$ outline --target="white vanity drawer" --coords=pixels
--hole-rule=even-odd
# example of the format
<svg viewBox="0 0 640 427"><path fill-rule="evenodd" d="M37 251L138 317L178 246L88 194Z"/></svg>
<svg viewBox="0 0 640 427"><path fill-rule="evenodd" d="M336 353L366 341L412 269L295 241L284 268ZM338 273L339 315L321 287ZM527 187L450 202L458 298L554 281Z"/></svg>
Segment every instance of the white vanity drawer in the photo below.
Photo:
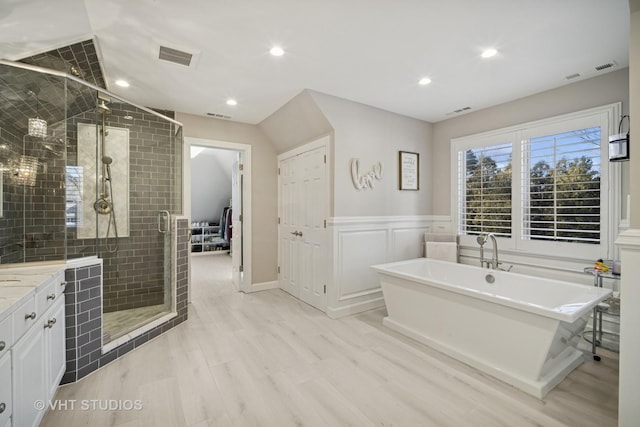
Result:
<svg viewBox="0 0 640 427"><path fill-rule="evenodd" d="M13 343L12 322L12 316L9 316L0 322L0 358L8 353ZM0 422L0 426L2 425Z"/></svg>
<svg viewBox="0 0 640 427"><path fill-rule="evenodd" d="M10 425L9 420L12 413L12 386L11 363L11 353L5 354L0 358L0 426Z"/></svg>
<svg viewBox="0 0 640 427"><path fill-rule="evenodd" d="M35 324L36 319L39 319L40 313L36 311L36 300L35 295L32 294L25 302L14 311L12 315L13 319L13 336L14 342L17 342L20 338L29 328Z"/></svg>
<svg viewBox="0 0 640 427"><path fill-rule="evenodd" d="M52 280L49 284L43 286L37 291L36 296L37 303L36 307L39 314L44 314L54 303L56 299L60 297L59 289L57 288L62 288L57 281Z"/></svg>

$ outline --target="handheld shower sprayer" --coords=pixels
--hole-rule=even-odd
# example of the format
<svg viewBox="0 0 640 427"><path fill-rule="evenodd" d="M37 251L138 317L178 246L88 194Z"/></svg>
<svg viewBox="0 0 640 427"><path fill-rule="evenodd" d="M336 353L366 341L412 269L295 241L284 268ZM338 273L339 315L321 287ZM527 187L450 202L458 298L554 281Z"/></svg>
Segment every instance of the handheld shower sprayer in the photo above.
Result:
<svg viewBox="0 0 640 427"><path fill-rule="evenodd" d="M488 234L487 233L483 233L477 236L477 242L481 247L487 242L488 238Z"/></svg>

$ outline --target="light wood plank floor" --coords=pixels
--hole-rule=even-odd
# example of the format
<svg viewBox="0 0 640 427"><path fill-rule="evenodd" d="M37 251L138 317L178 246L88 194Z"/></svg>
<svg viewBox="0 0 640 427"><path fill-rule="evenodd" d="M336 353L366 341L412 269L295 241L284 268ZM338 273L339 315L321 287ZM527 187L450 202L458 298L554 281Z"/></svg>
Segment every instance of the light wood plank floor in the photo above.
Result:
<svg viewBox="0 0 640 427"><path fill-rule="evenodd" d="M77 383L60 388L55 399L141 400L144 409L137 411L49 410L43 426L161 426L463 426L615 426L617 422L618 366L617 355L603 352L603 362L586 361L542 401L536 399L382 326L385 309L379 309L335 321L279 290L247 294L237 293L222 265L230 258L218 256L193 258L193 300L188 321Z"/></svg>

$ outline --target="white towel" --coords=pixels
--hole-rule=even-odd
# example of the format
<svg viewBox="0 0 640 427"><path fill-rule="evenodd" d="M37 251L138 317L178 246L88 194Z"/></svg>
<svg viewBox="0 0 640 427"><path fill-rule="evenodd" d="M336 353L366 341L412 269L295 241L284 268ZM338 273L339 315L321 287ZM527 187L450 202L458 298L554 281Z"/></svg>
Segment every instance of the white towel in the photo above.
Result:
<svg viewBox="0 0 640 427"><path fill-rule="evenodd" d="M458 248L456 242L426 242L426 257L429 258L446 261L457 263L457 254Z"/></svg>

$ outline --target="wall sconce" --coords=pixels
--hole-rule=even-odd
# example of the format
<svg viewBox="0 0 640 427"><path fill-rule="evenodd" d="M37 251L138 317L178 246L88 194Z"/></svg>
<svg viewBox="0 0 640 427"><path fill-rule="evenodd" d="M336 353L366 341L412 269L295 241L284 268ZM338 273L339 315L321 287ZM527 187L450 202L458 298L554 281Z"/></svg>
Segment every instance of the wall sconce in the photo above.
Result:
<svg viewBox="0 0 640 427"><path fill-rule="evenodd" d="M30 156L21 155L18 159L14 161L10 168L10 178L13 184L22 185L33 187L36 185L36 181L39 163L37 158Z"/></svg>
<svg viewBox="0 0 640 427"><path fill-rule="evenodd" d="M619 133L614 135L609 136L609 161L624 161L629 160L630 152L629 154L630 131L630 117L627 115L623 115L619 123ZM627 133L622 133L622 124L625 118L627 118L629 125Z"/></svg>

